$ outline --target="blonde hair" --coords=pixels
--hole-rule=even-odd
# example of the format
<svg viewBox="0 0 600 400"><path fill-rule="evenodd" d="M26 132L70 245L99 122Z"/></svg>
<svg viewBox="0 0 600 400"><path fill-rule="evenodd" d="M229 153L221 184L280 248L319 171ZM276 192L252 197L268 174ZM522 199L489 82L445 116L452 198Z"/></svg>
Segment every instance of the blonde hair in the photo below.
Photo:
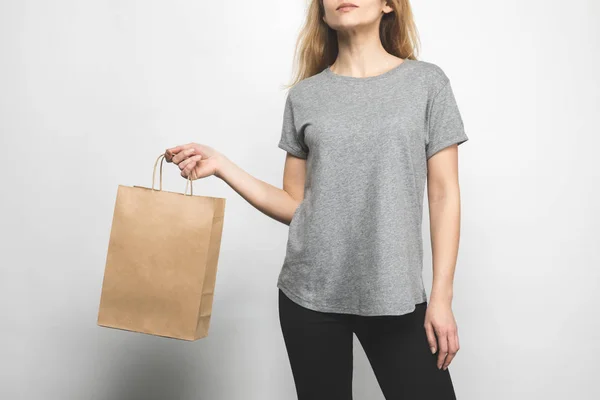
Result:
<svg viewBox="0 0 600 400"><path fill-rule="evenodd" d="M302 80L318 73L335 61L338 53L337 33L323 21L324 9L322 0L310 0L306 20L297 40L294 58L295 71L292 82L284 87L289 88ZM413 15L409 0L387 0L388 4L394 11L383 15L379 29L381 42L386 51L398 57L416 60L419 47L418 31L414 22Z"/></svg>

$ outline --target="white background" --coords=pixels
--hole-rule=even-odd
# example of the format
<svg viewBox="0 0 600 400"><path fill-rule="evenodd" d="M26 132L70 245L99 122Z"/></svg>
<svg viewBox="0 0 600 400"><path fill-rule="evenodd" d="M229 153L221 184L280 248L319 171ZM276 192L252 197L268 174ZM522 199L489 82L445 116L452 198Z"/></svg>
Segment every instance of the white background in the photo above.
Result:
<svg viewBox="0 0 600 400"><path fill-rule="evenodd" d="M150 185L153 161L165 148L193 141L213 146L254 176L281 188L285 152L278 147L285 93L280 86L290 79L294 42L304 18L304 1L34 1L0 1L0 131L1 135L0 258L0 397L4 399L294 399L295 391L277 315L276 281L284 255L288 228L254 209L224 182L214 177L195 183L195 193L228 198L210 336L193 343L98 327L96 321L117 185ZM477 0L412 0L423 45L421 59L438 64L451 79L470 140L459 148L462 198L462 232L453 306L459 327L461 349L450 368L459 400L599 398L600 323L598 318L600 265L598 246L600 168L598 164L600 92L600 4L593 0L512 0L492 2ZM355 399L384 399L360 345L355 338ZM185 183L174 166L165 165L165 190L183 191ZM428 293L431 285L430 256L424 266ZM429 238L426 212L424 238Z"/></svg>

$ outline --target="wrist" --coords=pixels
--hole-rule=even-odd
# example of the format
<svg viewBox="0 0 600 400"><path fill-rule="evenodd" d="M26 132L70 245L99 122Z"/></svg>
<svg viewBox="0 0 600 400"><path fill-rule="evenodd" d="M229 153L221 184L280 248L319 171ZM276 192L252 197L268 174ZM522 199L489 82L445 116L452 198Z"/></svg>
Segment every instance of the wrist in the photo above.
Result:
<svg viewBox="0 0 600 400"><path fill-rule="evenodd" d="M451 304L453 297L453 290L451 286L438 286L434 285L431 292L430 301L441 302Z"/></svg>
<svg viewBox="0 0 600 400"><path fill-rule="evenodd" d="M214 176L219 177L217 178L224 179L226 172L227 168L230 163L228 158L222 154L218 154L215 158L215 169Z"/></svg>

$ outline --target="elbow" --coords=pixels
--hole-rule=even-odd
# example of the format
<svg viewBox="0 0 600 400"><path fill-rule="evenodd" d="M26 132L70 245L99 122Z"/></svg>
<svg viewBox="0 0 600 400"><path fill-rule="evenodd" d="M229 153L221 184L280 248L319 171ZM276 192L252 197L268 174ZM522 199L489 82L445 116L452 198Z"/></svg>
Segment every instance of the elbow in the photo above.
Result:
<svg viewBox="0 0 600 400"><path fill-rule="evenodd" d="M458 198L460 194L459 187L457 182L442 182L444 183L430 184L428 187L428 197L429 203L439 203Z"/></svg>

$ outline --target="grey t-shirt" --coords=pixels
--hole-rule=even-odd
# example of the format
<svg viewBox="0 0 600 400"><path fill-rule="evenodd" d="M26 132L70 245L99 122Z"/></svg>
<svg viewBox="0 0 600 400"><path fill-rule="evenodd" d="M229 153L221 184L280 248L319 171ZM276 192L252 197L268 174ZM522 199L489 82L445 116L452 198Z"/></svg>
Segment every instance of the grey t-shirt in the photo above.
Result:
<svg viewBox="0 0 600 400"><path fill-rule="evenodd" d="M316 311L356 314L365 316L405 314L414 310L416 304L428 300L422 279L423 257L422 226L424 192L428 158L445 147L468 141L448 77L437 65L423 61L406 60L401 64L380 75L362 78L339 75L326 68L319 73L301 81L289 90L285 105L279 147L296 156L306 159L306 177L303 200L293 215L290 225L285 259L276 285L296 303Z"/></svg>

